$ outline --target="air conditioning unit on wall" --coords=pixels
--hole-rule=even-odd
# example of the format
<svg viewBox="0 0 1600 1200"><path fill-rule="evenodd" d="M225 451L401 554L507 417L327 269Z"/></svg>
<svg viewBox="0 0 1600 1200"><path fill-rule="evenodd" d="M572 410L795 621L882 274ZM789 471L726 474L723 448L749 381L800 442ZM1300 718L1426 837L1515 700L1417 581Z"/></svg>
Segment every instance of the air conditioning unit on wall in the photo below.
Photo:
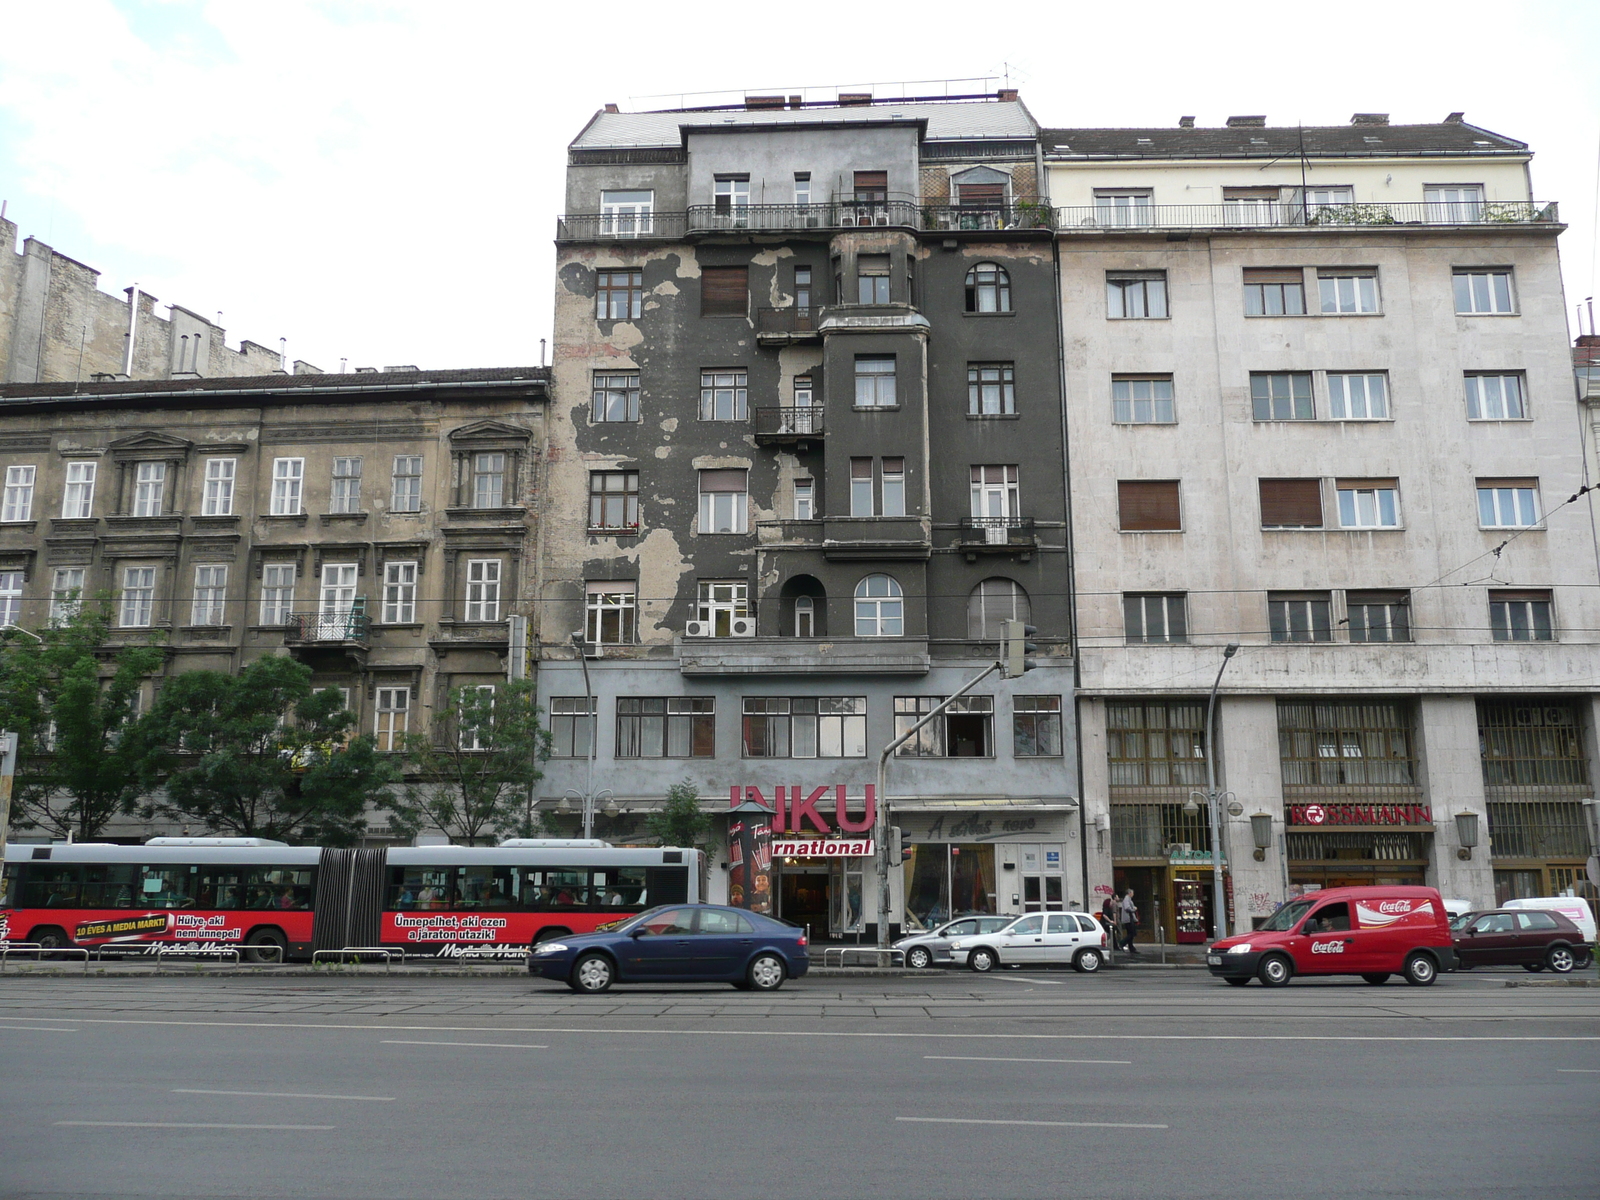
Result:
<svg viewBox="0 0 1600 1200"><path fill-rule="evenodd" d="M686 622L684 636L691 638L704 638L712 636L712 627L710 622L695 620Z"/></svg>
<svg viewBox="0 0 1600 1200"><path fill-rule="evenodd" d="M756 622L754 617L735 617L730 620L730 636L735 637L752 638L756 636Z"/></svg>

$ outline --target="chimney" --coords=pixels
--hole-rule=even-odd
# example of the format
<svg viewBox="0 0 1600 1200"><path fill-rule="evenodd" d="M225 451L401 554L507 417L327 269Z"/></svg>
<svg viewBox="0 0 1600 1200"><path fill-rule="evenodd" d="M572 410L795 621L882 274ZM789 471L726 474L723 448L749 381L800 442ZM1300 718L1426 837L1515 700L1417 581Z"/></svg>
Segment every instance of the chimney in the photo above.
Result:
<svg viewBox="0 0 1600 1200"><path fill-rule="evenodd" d="M1263 115L1236 115L1227 118L1226 126L1230 128L1253 127L1265 127L1267 118Z"/></svg>
<svg viewBox="0 0 1600 1200"><path fill-rule="evenodd" d="M803 106L803 97L800 95L791 95L787 98L790 109L801 109Z"/></svg>
<svg viewBox="0 0 1600 1200"><path fill-rule="evenodd" d="M1191 115L1180 116L1178 124L1180 128L1191 129L1195 127L1195 117Z"/></svg>
<svg viewBox="0 0 1600 1200"><path fill-rule="evenodd" d="M997 94L997 98L1003 102L1016 102L1019 98L1019 93L1017 89L1002 89Z"/></svg>
<svg viewBox="0 0 1600 1200"><path fill-rule="evenodd" d="M1389 122L1389 113L1354 113L1351 118L1351 126L1387 126Z"/></svg>
<svg viewBox="0 0 1600 1200"><path fill-rule="evenodd" d="M781 109L785 106L785 97L781 95L771 96L745 96L745 106L747 110L758 110Z"/></svg>
<svg viewBox="0 0 1600 1200"><path fill-rule="evenodd" d="M870 105L873 98L871 93L839 93L838 102L840 106L861 106Z"/></svg>
<svg viewBox="0 0 1600 1200"><path fill-rule="evenodd" d="M614 114L619 113L619 108L617 104L613 103L606 103L603 110L607 113Z"/></svg>
<svg viewBox="0 0 1600 1200"><path fill-rule="evenodd" d="M1454 123L1459 124L1464 123L1464 112L1456 111L1448 114L1444 120L1447 123Z"/></svg>

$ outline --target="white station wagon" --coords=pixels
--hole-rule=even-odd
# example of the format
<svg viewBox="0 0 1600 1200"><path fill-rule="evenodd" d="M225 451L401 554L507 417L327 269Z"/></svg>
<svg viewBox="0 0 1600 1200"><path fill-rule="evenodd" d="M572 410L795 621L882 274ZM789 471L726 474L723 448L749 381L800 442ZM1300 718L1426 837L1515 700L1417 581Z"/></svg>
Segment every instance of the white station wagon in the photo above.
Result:
<svg viewBox="0 0 1600 1200"><path fill-rule="evenodd" d="M949 948L953 959L964 959L970 969L979 972L989 972L1001 965L1029 966L1055 964L1070 965L1081 973L1097 972L1105 961L1106 934L1102 926L1087 914L1077 912L1027 913L996 932L956 939Z"/></svg>

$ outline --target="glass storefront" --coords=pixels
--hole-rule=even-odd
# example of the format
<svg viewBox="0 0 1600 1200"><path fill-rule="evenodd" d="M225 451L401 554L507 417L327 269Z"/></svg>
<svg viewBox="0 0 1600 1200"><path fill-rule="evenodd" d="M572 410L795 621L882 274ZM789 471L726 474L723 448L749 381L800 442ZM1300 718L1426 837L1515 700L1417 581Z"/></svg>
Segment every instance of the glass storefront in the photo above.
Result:
<svg viewBox="0 0 1600 1200"><path fill-rule="evenodd" d="M934 927L953 917L974 913L994 913L998 911L995 865L995 845L988 844L920 843L910 846L910 858L904 863L905 928L909 931Z"/></svg>

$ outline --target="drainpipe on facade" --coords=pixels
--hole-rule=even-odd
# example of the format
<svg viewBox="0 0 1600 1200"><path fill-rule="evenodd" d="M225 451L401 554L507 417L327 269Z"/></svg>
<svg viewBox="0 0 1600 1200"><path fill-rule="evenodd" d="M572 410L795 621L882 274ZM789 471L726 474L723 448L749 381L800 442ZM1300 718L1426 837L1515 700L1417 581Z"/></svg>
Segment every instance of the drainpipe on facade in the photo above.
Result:
<svg viewBox="0 0 1600 1200"><path fill-rule="evenodd" d="M137 324L138 304L140 293L139 287L136 282L129 290L129 317L123 369L123 374L131 379L134 359Z"/></svg>

